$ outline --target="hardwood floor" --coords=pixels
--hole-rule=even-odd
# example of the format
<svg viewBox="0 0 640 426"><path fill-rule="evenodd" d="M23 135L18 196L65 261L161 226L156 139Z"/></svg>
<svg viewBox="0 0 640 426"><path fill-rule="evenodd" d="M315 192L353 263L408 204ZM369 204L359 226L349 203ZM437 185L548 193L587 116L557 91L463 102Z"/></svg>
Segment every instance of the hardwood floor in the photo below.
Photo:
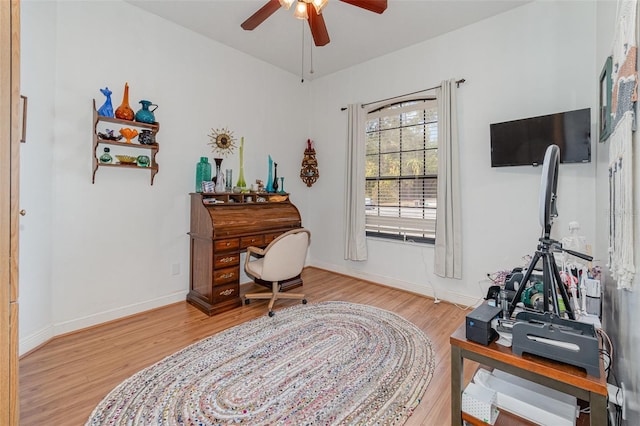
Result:
<svg viewBox="0 0 640 426"><path fill-rule="evenodd" d="M20 416L22 425L83 425L94 408L107 393L129 376L186 346L222 330L266 314L267 310L266 301L254 301L249 305L210 317L185 302L171 305L54 339L20 360ZM409 420L406 426L450 424L450 359L449 336L464 320L467 311L445 302L435 304L433 299L314 268L307 268L303 273L304 287L295 291L304 292L310 303L335 300L371 305L397 313L420 327L431 340L436 359L435 372L422 400ZM294 300L281 300L276 303L276 316L278 309L300 303ZM255 290L257 286L252 284L241 287L243 292Z"/></svg>

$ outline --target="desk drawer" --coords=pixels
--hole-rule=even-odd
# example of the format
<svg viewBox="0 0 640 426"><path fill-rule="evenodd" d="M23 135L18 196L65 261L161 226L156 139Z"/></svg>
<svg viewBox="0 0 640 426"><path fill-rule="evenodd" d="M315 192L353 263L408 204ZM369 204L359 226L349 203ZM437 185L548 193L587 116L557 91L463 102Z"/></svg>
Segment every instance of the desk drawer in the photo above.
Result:
<svg viewBox="0 0 640 426"><path fill-rule="evenodd" d="M239 283L231 283L226 285L218 286L214 286L212 294L212 301L214 304L240 297L239 296Z"/></svg>
<svg viewBox="0 0 640 426"><path fill-rule="evenodd" d="M214 286L220 285L233 282L239 282L239 267L235 266L237 267L232 267L218 270L214 270L214 276L213 280L214 282Z"/></svg>
<svg viewBox="0 0 640 426"><path fill-rule="evenodd" d="M239 248L239 241L236 237L232 239L228 239L220 240L214 242L214 248L216 252L223 251L228 251L235 250Z"/></svg>
<svg viewBox="0 0 640 426"><path fill-rule="evenodd" d="M231 266L238 265L240 260L240 253L224 253L222 254L218 254L214 256L214 268L218 269L219 268L223 268Z"/></svg>
<svg viewBox="0 0 640 426"><path fill-rule="evenodd" d="M262 247L264 244L264 235L256 235L252 236L242 237L240 240L240 245L241 249L245 249L247 247L251 246Z"/></svg>
<svg viewBox="0 0 640 426"><path fill-rule="evenodd" d="M276 232L278 233L273 233L265 234L264 237L264 244L267 245L269 244L284 232Z"/></svg>

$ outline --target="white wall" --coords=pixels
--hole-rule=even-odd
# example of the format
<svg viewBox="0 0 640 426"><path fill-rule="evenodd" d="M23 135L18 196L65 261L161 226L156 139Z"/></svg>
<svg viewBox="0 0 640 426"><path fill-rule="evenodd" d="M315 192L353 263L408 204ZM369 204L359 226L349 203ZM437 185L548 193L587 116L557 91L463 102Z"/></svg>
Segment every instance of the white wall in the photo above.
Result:
<svg viewBox="0 0 640 426"><path fill-rule="evenodd" d="M612 367L616 382L610 378L610 382L618 385L623 384L627 393L625 397L627 404L625 425L640 425L640 369L637 361L640 357L640 331L637 326L640 321L640 275L636 274L633 291L617 289L616 283L611 277L609 270L605 267L602 282L604 290L603 313L603 327L611 338L615 347ZM606 257L609 244L608 237L608 220L609 214L608 185L609 143L598 144L598 153L596 191L597 248L599 256ZM597 57L598 70L604 65L606 58L612 54L612 45L616 22L616 1L599 1L597 13ZM634 209L635 262L637 272L640 264L640 209L636 201ZM640 199L640 173L634 173L634 193L635 201ZM636 153L634 157L634 171L640 170L640 159ZM638 132L634 132L633 146L637 148L639 141Z"/></svg>
<svg viewBox="0 0 640 426"><path fill-rule="evenodd" d="M44 341L43 326L55 335L184 299L189 287L189 214L188 193L194 191L195 165L201 156L213 157L207 136L213 128L228 127L238 137L245 136L245 181L267 178L269 153L278 164L278 174L285 177L285 189L293 194L292 199L306 218L304 185L297 177L308 132L305 112L309 86L300 84L299 78L120 1L98 2L34 2L26 0L23 5L22 33L25 40L22 64L24 89L34 88L29 119L45 148L33 147L36 153L24 152L23 165L32 154L36 159L23 167L23 199L44 199L45 219L36 225L30 216L25 217L21 255L21 354ZM152 187L148 171L100 168L92 185L92 97L100 107L104 99L98 88L110 87L115 109L122 101L124 82L129 82L131 106L137 111L139 99L148 99L159 105L155 118L162 124L157 139L161 146L157 158L160 170ZM234 180L238 177L239 161L237 152L223 161L222 167L234 169ZM180 274L172 275L173 264L180 265ZM39 241L30 235L43 230L43 236ZM45 247L33 248L41 240Z"/></svg>
<svg viewBox="0 0 640 426"><path fill-rule="evenodd" d="M28 1L21 3L21 20L23 28L21 35L21 93L28 98L27 129L27 142L21 145L21 175L20 208L26 210L26 215L20 218L19 312L20 354L53 337L52 303L52 198L52 164L54 141L54 119L55 68L56 54L56 2L35 3ZM38 22L38 31L24 31L34 22Z"/></svg>
<svg viewBox="0 0 640 426"><path fill-rule="evenodd" d="M497 122L587 107L592 107L592 135L595 135L595 64L594 60L595 2L548 2L532 3L478 23L315 81L312 90L313 114L323 119L312 122L312 131L318 146L318 156L322 177L314 187L309 202L307 221L312 230L324 230L315 233L312 263L317 266L426 294L470 305L486 294L487 282L480 283L488 273L521 265L523 256L534 252L541 229L538 223L538 196L541 168L526 167L490 168L489 123ZM433 275L433 246L408 244L368 238L369 259L363 263L343 260L343 238L344 226L342 217L346 136L346 113L339 110L350 103L374 101L434 86L449 78L465 78L467 82L459 88L459 108L462 196L463 280L442 279ZM561 164L559 174L559 217L553 229L554 237L567 235L569 221L578 220L589 242L594 240L595 214L593 208L595 161L589 164Z"/></svg>

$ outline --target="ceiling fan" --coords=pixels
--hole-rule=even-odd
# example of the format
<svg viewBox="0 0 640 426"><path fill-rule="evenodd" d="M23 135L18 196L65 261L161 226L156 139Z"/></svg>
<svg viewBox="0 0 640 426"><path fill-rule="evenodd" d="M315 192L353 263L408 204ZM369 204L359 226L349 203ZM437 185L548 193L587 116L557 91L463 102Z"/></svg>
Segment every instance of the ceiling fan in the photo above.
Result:
<svg viewBox="0 0 640 426"><path fill-rule="evenodd" d="M294 17L307 20L316 46L324 46L330 41L327 29L321 12L328 2L328 0L269 0L266 4L240 25L244 30L253 30L281 7L288 9L296 2ZM340 0L340 1L380 14L386 10L387 6L387 0Z"/></svg>

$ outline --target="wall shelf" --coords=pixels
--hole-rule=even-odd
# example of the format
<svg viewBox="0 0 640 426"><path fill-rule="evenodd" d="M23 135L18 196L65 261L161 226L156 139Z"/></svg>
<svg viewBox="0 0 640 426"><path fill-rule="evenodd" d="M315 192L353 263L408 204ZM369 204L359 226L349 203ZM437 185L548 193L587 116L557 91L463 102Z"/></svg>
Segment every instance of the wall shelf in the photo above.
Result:
<svg viewBox="0 0 640 426"><path fill-rule="evenodd" d="M98 123L111 123L120 125L124 127L130 127L150 130L155 140L156 136L159 131L160 126L157 122L152 124L133 121L124 120L112 117L106 117L98 114L96 108L95 100L93 100L93 162L92 183L95 183L95 178L97 170L101 167L110 167L146 170L150 170L150 182L153 186L154 179L159 170L159 166L156 161L156 156L159 150L159 144L156 142L152 144L129 143L125 142L103 139L98 136ZM106 145L127 148L141 149L149 151L150 163L148 167L141 167L136 164L122 163L103 163L99 161L99 155L96 151L100 145Z"/></svg>

